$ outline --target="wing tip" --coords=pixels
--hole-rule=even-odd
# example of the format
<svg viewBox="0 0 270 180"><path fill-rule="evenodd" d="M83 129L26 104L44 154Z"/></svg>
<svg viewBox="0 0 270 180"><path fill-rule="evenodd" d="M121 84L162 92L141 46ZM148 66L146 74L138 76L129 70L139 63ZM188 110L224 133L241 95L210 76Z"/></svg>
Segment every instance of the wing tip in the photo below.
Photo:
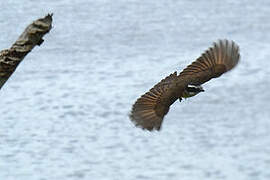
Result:
<svg viewBox="0 0 270 180"><path fill-rule="evenodd" d="M141 111L136 111L134 105L132 109L133 110L129 113L129 117L131 121L132 121L136 128L137 127L138 127L144 130L152 131L155 130L159 131L161 128L161 123L158 123L162 121L162 118L161 121L157 121L155 120L160 120L156 114L153 114L156 112L152 112L152 115L148 115L148 116L143 114L143 110ZM154 111L153 109L152 111Z"/></svg>
<svg viewBox="0 0 270 180"><path fill-rule="evenodd" d="M155 109L156 105L156 101L150 97L144 95L153 93L147 92L139 98L137 100L133 106L132 105L132 109L129 115L130 120L133 122L136 127L140 127L141 129L150 131L155 130L160 130L161 125L162 121L163 118L160 117L156 114ZM158 97L155 98L158 99Z"/></svg>
<svg viewBox="0 0 270 180"><path fill-rule="evenodd" d="M215 51L217 51L212 53L220 54L221 57L219 57L215 60L219 63L223 63L226 67L226 72L234 68L238 63L240 59L240 49L238 45L232 40L224 39L218 39L217 41L213 43L214 49Z"/></svg>
<svg viewBox="0 0 270 180"><path fill-rule="evenodd" d="M162 87L158 85L151 89L136 100L137 101L133 104L132 109L129 115L130 120L134 123L136 127L139 127L145 130L151 131L154 130L160 131L163 119L163 118L167 112L165 114L163 110L164 109L160 109L160 106L164 106L159 104L159 100L164 90ZM159 107L158 109L156 108Z"/></svg>

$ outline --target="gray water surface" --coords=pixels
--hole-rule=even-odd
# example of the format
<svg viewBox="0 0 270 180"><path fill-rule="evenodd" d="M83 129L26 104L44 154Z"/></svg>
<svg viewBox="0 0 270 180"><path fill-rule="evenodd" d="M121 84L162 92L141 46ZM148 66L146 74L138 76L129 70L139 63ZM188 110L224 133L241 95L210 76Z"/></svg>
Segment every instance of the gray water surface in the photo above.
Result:
<svg viewBox="0 0 270 180"><path fill-rule="evenodd" d="M55 0L40 1L21 0L19 1L1 1L0 26L0 49L8 48L30 22L51 12L54 13L53 29L46 37L41 47L37 47L27 56L7 83L0 91L0 112L1 116L0 131L0 180L75 180L79 179L110 180L203 180L270 180L270 110L269 106L270 96L270 1L230 0L225 1L155 0L142 1L138 0L110 0L88 1ZM175 103L166 117L161 132L150 133L134 127L128 117L132 105L138 97L167 75L177 70L178 72L194 60L215 41L220 38L232 39L239 44L241 51L241 61L237 68L217 79L212 80L204 85L205 92L187 100Z"/></svg>

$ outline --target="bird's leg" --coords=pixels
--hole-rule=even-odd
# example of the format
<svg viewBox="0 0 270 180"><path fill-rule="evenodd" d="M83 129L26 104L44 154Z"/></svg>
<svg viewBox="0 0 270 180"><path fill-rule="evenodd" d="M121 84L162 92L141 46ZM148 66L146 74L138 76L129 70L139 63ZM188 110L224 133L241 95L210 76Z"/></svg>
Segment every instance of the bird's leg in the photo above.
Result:
<svg viewBox="0 0 270 180"><path fill-rule="evenodd" d="M180 96L179 99L180 103L182 100L182 98Z"/></svg>

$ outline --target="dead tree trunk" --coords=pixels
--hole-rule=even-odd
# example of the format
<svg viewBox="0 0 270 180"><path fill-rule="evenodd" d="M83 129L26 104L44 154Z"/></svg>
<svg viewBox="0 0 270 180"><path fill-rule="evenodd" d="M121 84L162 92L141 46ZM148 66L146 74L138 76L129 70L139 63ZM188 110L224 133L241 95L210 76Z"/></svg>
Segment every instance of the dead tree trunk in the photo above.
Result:
<svg viewBox="0 0 270 180"><path fill-rule="evenodd" d="M16 42L12 45L10 49L8 49L0 51L0 90L2 87L16 69L19 64L30 51L37 45L41 45L44 40L42 39L44 35L50 31L52 27L52 14L49 14L43 18L38 19L28 26L26 28L22 34L19 37Z"/></svg>

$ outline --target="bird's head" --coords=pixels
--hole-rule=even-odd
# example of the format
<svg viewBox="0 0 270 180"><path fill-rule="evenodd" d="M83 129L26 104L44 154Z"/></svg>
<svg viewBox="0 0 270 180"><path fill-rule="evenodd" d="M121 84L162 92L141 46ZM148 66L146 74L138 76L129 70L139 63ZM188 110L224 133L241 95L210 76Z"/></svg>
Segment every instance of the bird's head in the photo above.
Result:
<svg viewBox="0 0 270 180"><path fill-rule="evenodd" d="M198 85L199 86L190 85L189 84L183 93L181 97L184 98L188 98L196 95L201 92L204 92L204 88L203 90L202 86Z"/></svg>

